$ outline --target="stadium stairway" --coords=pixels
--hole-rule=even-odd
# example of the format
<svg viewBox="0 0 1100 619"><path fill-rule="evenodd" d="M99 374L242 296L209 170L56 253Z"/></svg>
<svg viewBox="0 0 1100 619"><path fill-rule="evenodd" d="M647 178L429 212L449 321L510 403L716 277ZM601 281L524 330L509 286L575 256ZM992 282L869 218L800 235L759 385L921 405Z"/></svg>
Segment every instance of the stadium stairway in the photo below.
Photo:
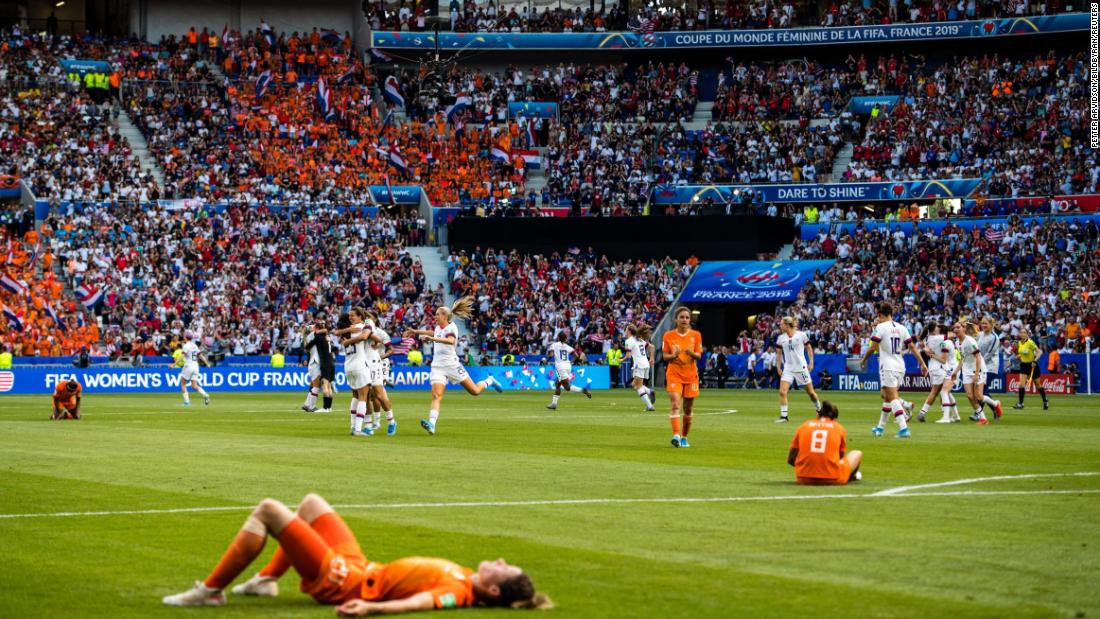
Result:
<svg viewBox="0 0 1100 619"><path fill-rule="evenodd" d="M828 179L822 179L822 182L839 182L847 168L852 158L854 151L854 144L846 141L837 154L833 164L832 170Z"/></svg>
<svg viewBox="0 0 1100 619"><path fill-rule="evenodd" d="M537 195L541 195L542 190L547 184L547 179L545 167L546 159L546 147L539 147L535 149L538 151L543 164L539 169L531 169L527 170L527 177L525 180L525 194L533 190Z"/></svg>
<svg viewBox="0 0 1100 619"><path fill-rule="evenodd" d="M431 289L435 289L442 283L444 291L444 301L449 307L455 300L449 286L448 273L445 256L446 247L416 246L407 248L410 254L421 260L426 280L426 286ZM456 321L461 336L467 332L463 321Z"/></svg>
<svg viewBox="0 0 1100 619"><path fill-rule="evenodd" d="M120 134L127 139L143 170L148 170L164 193L166 182L163 172L150 152L144 136L128 115L127 110L123 106L117 120Z"/></svg>

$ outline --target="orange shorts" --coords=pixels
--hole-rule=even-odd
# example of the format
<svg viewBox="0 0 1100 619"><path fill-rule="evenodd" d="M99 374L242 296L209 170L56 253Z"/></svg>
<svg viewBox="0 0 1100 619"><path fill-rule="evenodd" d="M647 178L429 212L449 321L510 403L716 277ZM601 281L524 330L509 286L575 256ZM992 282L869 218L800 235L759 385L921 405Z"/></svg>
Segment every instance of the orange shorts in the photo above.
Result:
<svg viewBox="0 0 1100 619"><path fill-rule="evenodd" d="M851 465L847 457L840 459L839 464L840 470L835 479L819 478L796 477L796 482L801 485L847 485L851 477Z"/></svg>
<svg viewBox="0 0 1100 619"><path fill-rule="evenodd" d="M321 604L337 604L360 597L367 566L367 561L354 535L340 516L330 511L309 524L299 518L294 519L278 538L280 546L302 579L300 589Z"/></svg>
<svg viewBox="0 0 1100 619"><path fill-rule="evenodd" d="M681 394L683 398L696 398L699 394L699 385L698 378L687 378L680 376L666 374L666 391L669 393Z"/></svg>

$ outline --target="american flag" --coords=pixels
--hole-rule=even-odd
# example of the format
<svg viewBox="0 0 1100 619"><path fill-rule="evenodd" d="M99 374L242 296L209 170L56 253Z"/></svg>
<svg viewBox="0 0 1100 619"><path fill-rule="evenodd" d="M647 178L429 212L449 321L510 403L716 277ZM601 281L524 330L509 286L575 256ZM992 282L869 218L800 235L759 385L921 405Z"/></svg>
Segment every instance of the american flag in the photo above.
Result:
<svg viewBox="0 0 1100 619"><path fill-rule="evenodd" d="M407 355L410 350L416 346L416 341L414 338L404 337L400 339L400 343L394 345L393 353Z"/></svg>
<svg viewBox="0 0 1100 619"><path fill-rule="evenodd" d="M4 392L11 391L14 385L14 374L9 371L0 371L0 392Z"/></svg>
<svg viewBox="0 0 1100 619"><path fill-rule="evenodd" d="M992 243L998 243L1002 241L1005 235L1002 229L992 227L988 227L984 233L986 240Z"/></svg>
<svg viewBox="0 0 1100 619"><path fill-rule="evenodd" d="M653 34L656 27L655 21L643 16L639 18L637 26L632 26L631 29L638 33L645 34Z"/></svg>

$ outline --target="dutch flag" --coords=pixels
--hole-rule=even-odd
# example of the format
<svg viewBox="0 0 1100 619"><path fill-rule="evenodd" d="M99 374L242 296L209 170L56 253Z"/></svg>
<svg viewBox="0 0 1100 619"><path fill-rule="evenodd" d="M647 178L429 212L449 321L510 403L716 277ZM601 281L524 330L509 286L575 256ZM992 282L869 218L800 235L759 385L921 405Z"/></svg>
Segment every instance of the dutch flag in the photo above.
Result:
<svg viewBox="0 0 1100 619"><path fill-rule="evenodd" d="M263 97L268 90L272 81L272 78L270 70L265 70L257 77L255 88L255 97L258 99Z"/></svg>
<svg viewBox="0 0 1100 619"><path fill-rule="evenodd" d="M334 46L340 44L342 40L342 38L339 32L333 29L325 28L320 31L321 39L327 43Z"/></svg>
<svg viewBox="0 0 1100 619"><path fill-rule="evenodd" d="M6 272L3 272L0 276L0 286L18 296L25 296L29 293L27 286L22 282L16 279Z"/></svg>
<svg viewBox="0 0 1100 619"><path fill-rule="evenodd" d="M341 86L350 82L354 79L356 71L356 67L353 65L345 72L337 78L336 83Z"/></svg>
<svg viewBox="0 0 1100 619"><path fill-rule="evenodd" d="M401 156L399 147L396 143L390 152L388 157L391 164L392 165L403 174L407 173L407 166L402 156Z"/></svg>
<svg viewBox="0 0 1100 619"><path fill-rule="evenodd" d="M8 327L14 331L23 331L24 326L18 315L10 308L5 304L2 309L3 314L7 320Z"/></svg>
<svg viewBox="0 0 1100 619"><path fill-rule="evenodd" d="M44 304L44 308L47 315L54 320L55 326L62 331L67 331L67 328L57 311L48 302Z"/></svg>
<svg viewBox="0 0 1100 619"><path fill-rule="evenodd" d="M446 108L445 112L448 122L454 123L454 119L458 114L466 109L471 105L472 101L470 97L464 93L459 93L456 98L455 102Z"/></svg>
<svg viewBox="0 0 1100 619"><path fill-rule="evenodd" d="M79 328L85 327L86 323L83 310L77 314L77 324Z"/></svg>
<svg viewBox="0 0 1100 619"><path fill-rule="evenodd" d="M221 36L221 40L223 48L229 45L230 41L229 31L227 22L223 28L223 32Z"/></svg>
<svg viewBox="0 0 1100 619"><path fill-rule="evenodd" d="M83 284L74 289L79 298L81 303L85 308L92 309L102 300L103 292L90 284Z"/></svg>
<svg viewBox="0 0 1100 619"><path fill-rule="evenodd" d="M541 159L537 150L515 150L512 154L516 157L522 157L527 169L539 169L541 166Z"/></svg>
<svg viewBox="0 0 1100 619"><path fill-rule="evenodd" d="M392 62L394 58L385 53L377 48L370 48L370 58L375 61L382 62Z"/></svg>
<svg viewBox="0 0 1100 619"><path fill-rule="evenodd" d="M508 162L511 160L511 156L508 150L502 145L495 145L491 147L490 156L493 159Z"/></svg>
<svg viewBox="0 0 1100 619"><path fill-rule="evenodd" d="M391 75L392 76L387 77L384 84L383 94L386 100L395 105L403 108L405 105L405 99L401 93L399 83L396 77Z"/></svg>
<svg viewBox="0 0 1100 619"><path fill-rule="evenodd" d="M323 77L318 79L316 92L317 104L322 116L327 120L332 119L335 115L331 108L330 101L330 93L326 85Z"/></svg>
<svg viewBox="0 0 1100 619"><path fill-rule="evenodd" d="M276 46L277 40L275 34L271 26L262 19L260 21L260 30L263 37L267 40L268 44L272 47Z"/></svg>
<svg viewBox="0 0 1100 619"><path fill-rule="evenodd" d="M534 119L528 120L526 131L526 145L528 149L535 148L537 143L535 130L534 125Z"/></svg>

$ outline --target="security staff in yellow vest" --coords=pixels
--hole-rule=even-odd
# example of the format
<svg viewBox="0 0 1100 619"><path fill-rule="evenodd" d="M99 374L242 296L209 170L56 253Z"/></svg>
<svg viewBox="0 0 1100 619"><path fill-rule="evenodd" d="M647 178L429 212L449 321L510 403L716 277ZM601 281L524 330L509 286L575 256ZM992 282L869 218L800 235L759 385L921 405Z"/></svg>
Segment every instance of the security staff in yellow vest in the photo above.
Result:
<svg viewBox="0 0 1100 619"><path fill-rule="evenodd" d="M271 356L270 364L272 368L283 368L285 365L285 358L280 349L275 349L274 353Z"/></svg>
<svg viewBox="0 0 1100 619"><path fill-rule="evenodd" d="M606 356L612 387L617 388L620 384L620 375L622 359L624 354L617 343L613 343L610 349L607 351Z"/></svg>
<svg viewBox="0 0 1100 619"><path fill-rule="evenodd" d="M3 351L0 354L0 370L8 370L12 369L13 365L13 356L9 347L5 347Z"/></svg>

